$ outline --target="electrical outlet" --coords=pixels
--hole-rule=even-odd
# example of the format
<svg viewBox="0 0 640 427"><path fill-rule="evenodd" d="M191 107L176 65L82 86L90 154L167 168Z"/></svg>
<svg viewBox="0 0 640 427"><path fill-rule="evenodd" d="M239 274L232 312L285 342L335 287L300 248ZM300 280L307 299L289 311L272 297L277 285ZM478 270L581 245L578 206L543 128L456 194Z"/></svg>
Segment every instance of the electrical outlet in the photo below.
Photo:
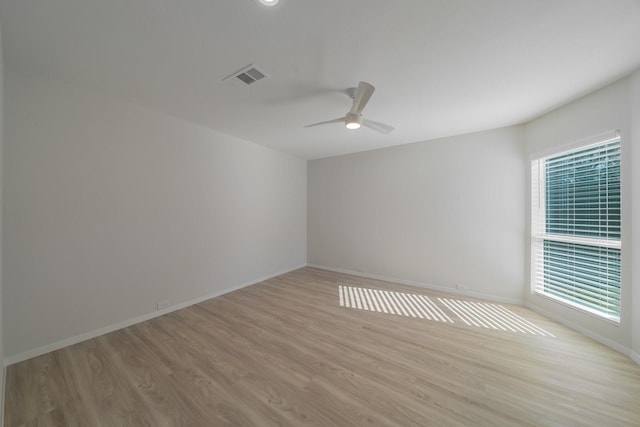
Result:
<svg viewBox="0 0 640 427"><path fill-rule="evenodd" d="M162 310L168 308L170 305L170 301L166 300L168 301L162 301L157 303L157 310Z"/></svg>
<svg viewBox="0 0 640 427"><path fill-rule="evenodd" d="M458 290L462 290L466 291L468 290L468 286L463 284L457 284L456 287Z"/></svg>
<svg viewBox="0 0 640 427"><path fill-rule="evenodd" d="M358 272L363 273L365 272L365 268L362 266L358 266L357 269Z"/></svg>

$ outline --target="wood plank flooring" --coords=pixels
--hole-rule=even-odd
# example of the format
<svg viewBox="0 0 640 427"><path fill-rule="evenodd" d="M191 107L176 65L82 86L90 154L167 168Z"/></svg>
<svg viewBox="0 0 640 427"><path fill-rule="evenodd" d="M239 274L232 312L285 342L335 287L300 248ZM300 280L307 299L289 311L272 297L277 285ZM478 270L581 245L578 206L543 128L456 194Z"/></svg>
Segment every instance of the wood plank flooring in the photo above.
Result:
<svg viewBox="0 0 640 427"><path fill-rule="evenodd" d="M309 268L305 268L155 319L7 367L5 426L472 426L640 426L640 367L623 355L524 308L500 304L502 308L549 333L544 335L491 327L486 324L467 322L441 302L446 297L452 301L475 300ZM377 290L426 296L452 319L451 323L410 316L408 305L403 315L339 306L339 285Z"/></svg>

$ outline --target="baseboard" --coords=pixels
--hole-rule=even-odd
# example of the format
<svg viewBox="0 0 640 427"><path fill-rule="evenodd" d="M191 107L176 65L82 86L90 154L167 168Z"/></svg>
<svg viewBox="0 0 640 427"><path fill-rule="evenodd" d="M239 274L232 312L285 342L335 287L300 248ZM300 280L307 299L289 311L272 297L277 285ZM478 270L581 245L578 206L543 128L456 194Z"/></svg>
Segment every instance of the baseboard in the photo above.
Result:
<svg viewBox="0 0 640 427"><path fill-rule="evenodd" d="M6 372L7 368L4 365L0 367L1 374L0 383L0 427L4 427L4 416L5 396L5 392Z"/></svg>
<svg viewBox="0 0 640 427"><path fill-rule="evenodd" d="M3 363L4 367L38 356L75 344L139 323L164 315L171 312L185 308L190 306L255 284L307 266L303 264L237 285L222 289L209 294L156 311L137 316L96 330L91 331L36 348L5 358Z"/></svg>
<svg viewBox="0 0 640 427"><path fill-rule="evenodd" d="M355 271L314 264L306 264L309 267L346 274L388 282L417 287L443 292L498 302L519 305L524 305L524 300L522 299L507 298L494 295L461 290L437 285L386 276Z"/></svg>
<svg viewBox="0 0 640 427"><path fill-rule="evenodd" d="M629 348L602 335L596 333L576 323L569 321L561 316L528 303L524 305L530 309L549 318L562 324L567 327L601 343L606 346L627 356L635 362L640 364L640 355Z"/></svg>

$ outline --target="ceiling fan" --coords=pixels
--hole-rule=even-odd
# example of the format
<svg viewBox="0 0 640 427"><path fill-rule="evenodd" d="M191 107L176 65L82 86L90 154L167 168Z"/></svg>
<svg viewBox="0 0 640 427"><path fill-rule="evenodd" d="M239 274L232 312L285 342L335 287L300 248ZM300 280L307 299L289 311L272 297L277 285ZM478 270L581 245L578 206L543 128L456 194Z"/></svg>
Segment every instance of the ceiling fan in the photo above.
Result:
<svg viewBox="0 0 640 427"><path fill-rule="evenodd" d="M357 88L352 88L347 90L347 94L353 99L353 103L349 112L343 117L335 119L312 124L304 127L311 127L333 123L344 123L347 129L359 129L362 125L383 134L389 134L395 128L387 124L362 118L362 112L368 102L374 91L375 87L368 82L360 81Z"/></svg>

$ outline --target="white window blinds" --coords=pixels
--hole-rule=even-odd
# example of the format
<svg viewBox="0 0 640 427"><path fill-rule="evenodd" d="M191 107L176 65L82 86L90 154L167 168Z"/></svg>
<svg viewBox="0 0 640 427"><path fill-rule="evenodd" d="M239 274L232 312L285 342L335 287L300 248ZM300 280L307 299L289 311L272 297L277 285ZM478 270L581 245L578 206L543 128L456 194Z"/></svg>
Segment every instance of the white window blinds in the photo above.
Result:
<svg viewBox="0 0 640 427"><path fill-rule="evenodd" d="M616 135L594 144L574 150L532 161L532 271L533 291L619 322L620 310L621 249L621 210L620 137Z"/></svg>

